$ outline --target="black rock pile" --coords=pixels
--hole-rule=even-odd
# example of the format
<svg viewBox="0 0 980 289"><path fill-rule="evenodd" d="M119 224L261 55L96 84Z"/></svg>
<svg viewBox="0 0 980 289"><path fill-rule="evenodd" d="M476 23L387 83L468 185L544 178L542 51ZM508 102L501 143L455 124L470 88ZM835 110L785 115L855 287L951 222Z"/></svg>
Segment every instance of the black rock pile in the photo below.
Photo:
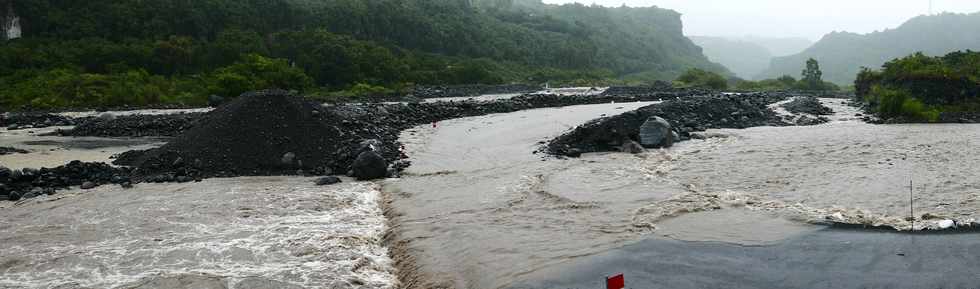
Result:
<svg viewBox="0 0 980 289"><path fill-rule="evenodd" d="M205 113L182 113L178 114L154 115L128 115L124 116L91 118L82 122L72 129L59 131L58 134L69 136L125 137L165 136L170 137L176 136L193 127L197 120L202 117Z"/></svg>
<svg viewBox="0 0 980 289"><path fill-rule="evenodd" d="M137 174L148 181L163 178L163 181L199 178L204 177L274 175L303 173L320 174L331 174L349 166L343 160L354 158L360 141L377 137L372 129L357 121L339 114L321 105L290 94L284 91L264 91L243 95L204 116L198 125L194 126L162 147L142 152L128 152L119 156L115 164L138 167Z"/></svg>
<svg viewBox="0 0 980 289"><path fill-rule="evenodd" d="M792 113L797 114L808 114L817 116L822 115L831 115L835 112L830 108L822 104L816 97L810 96L805 96L801 97L798 97L791 101L782 105L783 108Z"/></svg>
<svg viewBox="0 0 980 289"><path fill-rule="evenodd" d="M748 95L722 95L687 97L674 99L615 116L596 119L550 141L547 146L547 152L557 155L576 156L582 153L620 150L627 143L640 141L640 127L652 117L660 117L668 121L677 136L677 142L690 139L691 133L713 128L744 128L758 126L784 126L789 124L783 121L768 105L786 99L789 95L779 94L750 94Z"/></svg>
<svg viewBox="0 0 980 289"><path fill-rule="evenodd" d="M66 188L72 186L80 186L86 189L93 188L99 185L108 184L119 184L125 186L130 185L130 169L114 167L104 163L89 163L74 161L66 165L52 168L13 170L0 166L0 200L9 200L13 201L35 197L45 194L51 195L56 193L56 189Z"/></svg>
<svg viewBox="0 0 980 289"><path fill-rule="evenodd" d="M46 113L28 112L23 112L21 113L8 113L0 114L0 126L11 130L48 127L53 126L72 126L77 124L75 119L59 115Z"/></svg>

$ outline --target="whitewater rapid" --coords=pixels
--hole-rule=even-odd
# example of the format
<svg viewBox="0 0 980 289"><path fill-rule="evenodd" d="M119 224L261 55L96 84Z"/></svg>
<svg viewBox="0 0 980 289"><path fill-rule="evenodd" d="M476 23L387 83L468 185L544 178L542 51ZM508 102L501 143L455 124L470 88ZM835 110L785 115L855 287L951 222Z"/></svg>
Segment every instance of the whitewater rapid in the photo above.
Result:
<svg viewBox="0 0 980 289"><path fill-rule="evenodd" d="M206 180L200 183L170 184L140 184L129 190L109 185L86 191L78 189L18 202L0 202L0 288L334 288L394 288L397 284L392 263L382 239L387 227L380 206L380 193L375 183L350 181L339 185L324 187L314 186L312 178L294 177L250 177Z"/></svg>
<svg viewBox="0 0 980 289"><path fill-rule="evenodd" d="M383 189L392 196L399 231L424 279L459 288L505 288L540 269L606 251L651 236L693 241L715 241L749 245L771 243L819 229L815 224L841 223L909 230L909 179L913 180L916 229L938 228L946 222L970 226L980 215L980 177L973 167L980 162L980 148L972 142L980 137L980 125L966 124L874 125L860 122L857 109L843 105L840 99L821 99L837 112L827 124L805 127L763 127L704 131L708 139L683 142L667 150L652 150L644 154L598 153L564 161L532 153L545 141L592 118L624 112L647 104L615 104L534 110L453 120L407 131L401 136L413 163L403 179L387 181Z"/></svg>

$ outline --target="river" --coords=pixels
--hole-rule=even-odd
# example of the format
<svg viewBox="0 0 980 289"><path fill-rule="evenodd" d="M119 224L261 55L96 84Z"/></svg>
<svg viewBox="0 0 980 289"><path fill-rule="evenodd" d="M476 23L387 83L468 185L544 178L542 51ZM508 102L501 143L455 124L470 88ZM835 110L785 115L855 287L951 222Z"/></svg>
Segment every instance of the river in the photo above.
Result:
<svg viewBox="0 0 980 289"><path fill-rule="evenodd" d="M588 154L578 159L560 160L533 153L542 142L597 116L624 112L645 104L615 104L534 110L453 120L404 132L402 138L413 163L404 178L386 182L384 187L399 214L395 222L422 274L433 283L460 288L505 288L544 268L603 252L652 236L690 241L716 241L748 245L768 244L820 229L814 224L843 223L909 229L909 184L912 180L917 229L938 228L947 220L969 225L978 217L980 186L974 166L980 159L980 149L972 143L980 136L980 124L871 125L855 120L855 109L842 105L839 100L822 100L838 112L828 124L806 127L760 127L741 130L709 130L709 139L684 142L672 148L635 155L616 153Z"/></svg>

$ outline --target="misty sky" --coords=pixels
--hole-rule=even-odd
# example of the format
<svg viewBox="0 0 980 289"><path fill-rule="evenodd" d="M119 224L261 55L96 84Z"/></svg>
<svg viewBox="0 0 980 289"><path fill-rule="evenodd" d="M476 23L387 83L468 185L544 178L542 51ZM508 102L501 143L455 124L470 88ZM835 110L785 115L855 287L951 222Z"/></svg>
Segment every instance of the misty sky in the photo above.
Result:
<svg viewBox="0 0 980 289"><path fill-rule="evenodd" d="M585 4L598 4L606 6L649 6L653 5L674 10L684 14L685 35L714 36L740 36L751 35L773 37L803 37L816 41L825 34L834 31L844 31L865 33L897 27L906 20L918 15L928 14L929 0L542 0L546 3L564 3L577 2ZM944 11L963 13L980 11L980 0L933 0L933 13Z"/></svg>

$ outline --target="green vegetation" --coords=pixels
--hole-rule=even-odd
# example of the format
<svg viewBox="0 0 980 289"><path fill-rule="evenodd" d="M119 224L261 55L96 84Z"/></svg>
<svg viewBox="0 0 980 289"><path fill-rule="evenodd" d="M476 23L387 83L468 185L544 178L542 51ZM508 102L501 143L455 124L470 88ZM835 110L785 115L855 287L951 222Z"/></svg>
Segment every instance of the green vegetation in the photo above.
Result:
<svg viewBox="0 0 980 289"><path fill-rule="evenodd" d="M796 90L799 86L799 81L789 75L785 75L776 79L769 79L757 81L736 80L734 86L736 90L743 91L781 91Z"/></svg>
<svg viewBox="0 0 980 289"><path fill-rule="evenodd" d="M710 72L695 68L696 69L690 69L675 80L675 85L682 87L693 87L720 90L728 89L728 80L720 74Z"/></svg>
<svg viewBox="0 0 980 289"><path fill-rule="evenodd" d="M820 69L818 61L812 58L809 58L806 63L806 68L802 72L802 78L801 80L806 89L811 90L823 90L822 72Z"/></svg>
<svg viewBox="0 0 980 289"><path fill-rule="evenodd" d="M707 60L693 43L682 35L680 13L660 8L609 8L576 4L556 6L533 0L207 0L196 1L170 0L147 1L139 0L35 0L13 2L14 10L24 24L24 38L0 43L0 105L7 109L29 106L36 108L131 105L170 103L193 105L203 103L209 93L232 97L245 90L276 87L302 91L326 98L357 93L387 93L417 84L497 84L504 83L599 84L673 79L691 67L727 75L726 69Z"/></svg>
<svg viewBox="0 0 980 289"><path fill-rule="evenodd" d="M954 51L968 49L980 49L980 13L962 14L945 13L937 15L916 17L896 28L867 34L858 34L843 32L837 32L826 35L818 42L806 50L798 54L774 58L770 67L759 77L770 78L788 74L793 75L799 72L799 64L811 58L820 60L824 80L840 85L851 84L862 67L878 67L890 60L901 57L920 51L929 56L940 56Z"/></svg>
<svg viewBox="0 0 980 289"><path fill-rule="evenodd" d="M917 53L885 63L880 71L875 71L865 68L859 73L854 85L857 96L865 100L874 111L882 118L890 118L899 117L919 121L937 121L942 112L980 112L980 52L967 51L965 52L953 52L941 57L929 57L922 53Z"/></svg>
<svg viewBox="0 0 980 289"><path fill-rule="evenodd" d="M784 75L778 78L756 81L734 80L734 86L737 90L744 91L786 91L790 90L809 91L839 91L840 87L832 83L826 82L822 80L822 73L818 62L813 59L808 59L801 74L802 78L798 80L788 75Z"/></svg>

